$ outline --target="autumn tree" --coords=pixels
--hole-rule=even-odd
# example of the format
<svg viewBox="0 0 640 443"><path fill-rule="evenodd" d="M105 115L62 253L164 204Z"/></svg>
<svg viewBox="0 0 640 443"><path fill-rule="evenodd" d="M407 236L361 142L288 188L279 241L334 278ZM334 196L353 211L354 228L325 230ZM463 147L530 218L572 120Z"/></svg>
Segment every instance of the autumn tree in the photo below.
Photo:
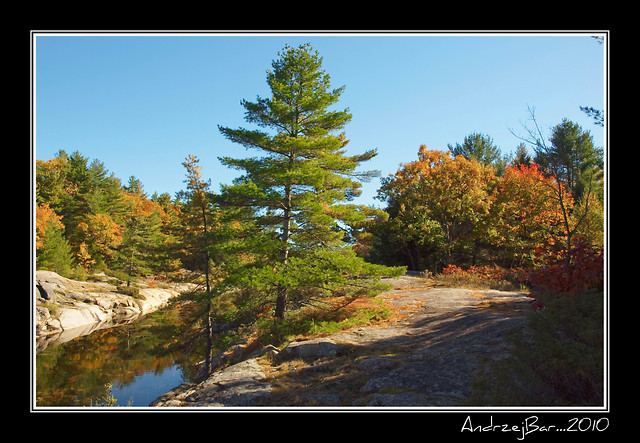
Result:
<svg viewBox="0 0 640 443"><path fill-rule="evenodd" d="M179 208L168 194L154 195L151 199L145 194L142 182L132 176L125 186L96 159L91 160L76 151L70 155L62 149L49 161L36 160L37 245L36 256L38 267L53 268L67 276L81 276L91 270L125 271L131 277L144 274L175 271L181 267L178 238L183 232Z"/></svg>
<svg viewBox="0 0 640 443"><path fill-rule="evenodd" d="M81 248L85 247L93 262L102 267L105 266L114 259L118 246L122 243L123 237L123 227L114 221L110 215L99 213L87 215L85 219L77 224L76 229L76 235L80 242Z"/></svg>
<svg viewBox="0 0 640 443"><path fill-rule="evenodd" d="M489 236L491 227L487 221L493 198L493 190L497 182L494 169L460 155L454 158L446 151L429 150L423 144L418 151L418 160L404 165L395 174L382 179L382 185L378 193L378 198L388 203L390 216L386 226L392 229L392 240L426 247L431 259L429 265L435 267L452 263L454 254L474 264L478 256L479 249ZM412 257L410 265L417 270L424 265L416 261L417 257Z"/></svg>
<svg viewBox="0 0 640 443"><path fill-rule="evenodd" d="M564 231L563 245L566 266L571 265L573 238L579 231L586 220L594 220L593 211L602 211L602 204L595 204L594 195L601 203L603 199L603 151L593 145L593 139L588 131L584 131L576 124L566 119L554 127L548 144L535 117L535 110L529 107L530 125L522 124L526 135L520 136L514 133L520 139L532 145L536 154L535 161L540 164L546 176L553 177L555 185L552 189L554 193L554 198L561 208ZM576 207L581 209L574 213Z"/></svg>
<svg viewBox="0 0 640 443"><path fill-rule="evenodd" d="M244 267L232 273L235 282L270 297L275 294L275 316L284 319L290 297L306 298L312 294L331 294L340 289L370 294L378 288L367 281L347 278L366 275L378 278L385 272L400 272L367 264L343 241L351 223L367 217L356 205L344 204L360 194L360 180L370 179L374 173L355 171L358 166L376 155L375 149L351 156L346 155L347 141L343 133L338 133L352 118L347 110L330 110L342 94L344 87L332 89L329 75L322 70L322 58L308 44L295 48L286 46L266 74L272 97L240 102L245 110L245 120L267 130L233 129L219 126L221 133L229 140L259 152L263 156L240 159L221 156L221 163L244 173L232 185L223 187L221 196L228 206L253 208L255 226L261 234L258 243L247 239L246 250L254 264L249 268Z"/></svg>
<svg viewBox="0 0 640 443"><path fill-rule="evenodd" d="M69 155L62 150L57 153L56 157L48 161L36 161L36 204L47 203L52 210L64 220L64 235L70 246L77 261L86 268L108 266L114 257L115 251L122 238L122 217L125 211L121 194L121 181L107 171L103 164L97 160L90 161L77 151Z"/></svg>
<svg viewBox="0 0 640 443"><path fill-rule="evenodd" d="M42 203L36 207L36 228L35 232L36 254L36 265L38 269L50 269L65 276L73 266L73 259L71 249L64 235L64 226L61 221L62 217L58 215L50 208L48 203Z"/></svg>
<svg viewBox="0 0 640 443"><path fill-rule="evenodd" d="M497 234L494 242L508 267L532 266L535 251L545 250L559 241L564 234L564 224L562 208L556 196L557 183L554 178L544 176L538 164L534 163L529 166L525 164L507 167L496 191L496 200L492 209L492 222ZM566 196L563 205L571 205L572 201Z"/></svg>
<svg viewBox="0 0 640 443"><path fill-rule="evenodd" d="M605 220L604 204L601 198L592 192L585 195L574 205L574 209L571 215L571 226L576 226L575 235L582 237L587 244L602 249L604 246Z"/></svg>

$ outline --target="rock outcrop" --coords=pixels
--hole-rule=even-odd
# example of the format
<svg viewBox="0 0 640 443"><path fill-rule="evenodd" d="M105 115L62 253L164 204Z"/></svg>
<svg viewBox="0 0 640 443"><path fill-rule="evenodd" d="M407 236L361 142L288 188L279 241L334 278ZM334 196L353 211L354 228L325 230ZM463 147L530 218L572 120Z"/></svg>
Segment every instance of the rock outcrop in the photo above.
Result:
<svg viewBox="0 0 640 443"><path fill-rule="evenodd" d="M251 346L239 346L227 353L229 357L225 361L237 362L216 371L203 381L199 383L184 383L161 396L152 402L149 406L162 407L209 407L252 406L267 402L273 388L266 376L265 369L258 361L259 357L266 356L268 360L280 362L293 359L298 359L312 361L326 357L334 357L342 353L343 348L328 337L303 341L292 342L281 351L271 345L267 345L261 349L250 352Z"/></svg>
<svg viewBox="0 0 640 443"><path fill-rule="evenodd" d="M255 357L230 366L215 373L199 384L185 383L170 391L152 402L149 406L170 407L194 407L251 406L268 397L272 386L267 382L263 367L258 363Z"/></svg>
<svg viewBox="0 0 640 443"><path fill-rule="evenodd" d="M226 368L216 371L203 382L183 384L155 400L150 406L177 407L241 406L388 407L446 407L467 405L472 394L472 382L477 371L490 371L492 364L510 355L510 345L506 338L509 332L527 327L525 314L529 309L528 293L428 287L418 279L399 279L397 289L378 296L396 313L392 321L373 326L358 327L319 338L289 343L282 351L272 346L255 351L239 347L229 355Z"/></svg>
<svg viewBox="0 0 640 443"><path fill-rule="evenodd" d="M65 278L52 271L38 270L36 274L35 301L35 328L38 350L52 343L61 343L97 330L132 321L141 315L149 313L166 304L168 300L189 289L191 284L173 284L167 287L141 287L136 297L119 292L119 288L107 281L81 282Z"/></svg>

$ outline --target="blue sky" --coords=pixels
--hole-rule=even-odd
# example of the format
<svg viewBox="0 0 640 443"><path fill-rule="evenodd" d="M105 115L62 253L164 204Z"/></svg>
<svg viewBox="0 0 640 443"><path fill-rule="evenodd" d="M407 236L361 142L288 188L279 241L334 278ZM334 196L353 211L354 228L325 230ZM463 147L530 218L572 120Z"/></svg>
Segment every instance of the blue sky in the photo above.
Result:
<svg viewBox="0 0 640 443"><path fill-rule="evenodd" d="M606 109L606 47L585 33L443 34L310 34L248 35L194 34L108 35L39 33L35 35L34 65L35 159L52 159L61 148L99 161L125 184L132 175L142 181L146 194L169 192L172 196L184 187L185 170L181 163L189 153L198 156L204 177L212 180L212 189L218 191L220 183L228 183L239 174L220 165L218 156L240 157L258 154L223 138L217 126L257 128L245 122L240 100L254 101L256 96L270 97L265 74L285 44L296 46L309 41L323 58L323 69L331 76L332 87L346 86L337 108L348 108L354 118L345 128L350 155L377 147L379 155L361 168L380 170L383 177L396 171L401 163L415 160L421 143L432 149L446 150L448 144L461 143L466 135L477 131L491 137L504 154L511 153L520 142L508 129L523 135L521 124L529 118L527 106L534 106L537 120L548 136L551 128L567 117L592 133L596 146L605 147L605 131L578 108L584 106ZM365 185L357 203L384 206L373 198L380 184L379 178Z"/></svg>

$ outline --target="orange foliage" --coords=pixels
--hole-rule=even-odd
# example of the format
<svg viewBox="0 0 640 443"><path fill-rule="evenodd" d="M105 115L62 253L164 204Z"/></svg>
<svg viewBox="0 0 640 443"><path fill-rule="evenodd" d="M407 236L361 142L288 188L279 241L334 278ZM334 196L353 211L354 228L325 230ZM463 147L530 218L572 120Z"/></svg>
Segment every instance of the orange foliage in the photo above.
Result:
<svg viewBox="0 0 640 443"><path fill-rule="evenodd" d="M403 165L395 174L383 180L381 193L397 205L400 212L396 218L403 225L398 228L411 236L440 235L448 245L458 241L468 241L480 233L471 231L483 228L494 198L490 191L498 180L493 169L485 166L474 160L468 160L462 156L453 157L446 151L429 150L423 144L419 150L417 161Z"/></svg>
<svg viewBox="0 0 640 443"><path fill-rule="evenodd" d="M497 177L493 168L461 156L452 157L449 151L428 150L423 144L419 149L417 161L405 164L394 174L383 179L378 197L389 202L389 220L380 230L386 234L383 240L395 245L404 245L400 251L416 270L437 253L441 255L443 263L451 263L458 259L465 260L467 264L475 264L477 258L487 260L487 251L492 259L508 266L529 266L534 264L535 251L547 251L556 244L570 247L570 239L576 229L571 217L575 204L571 193L553 177L546 177L538 164L511 166L507 167L503 176Z"/></svg>
<svg viewBox="0 0 640 443"><path fill-rule="evenodd" d="M108 214L93 214L87 216L85 221L79 223L77 229L88 245L94 248L99 252L109 258L113 258L114 250L123 240L122 233L123 228L118 224Z"/></svg>
<svg viewBox="0 0 640 443"><path fill-rule="evenodd" d="M125 202L131 209L130 213L132 217L150 216L154 211L159 214L164 223L170 217L157 202L152 201L141 195L135 193L131 193L126 191L122 191L122 195Z"/></svg>
<svg viewBox="0 0 640 443"><path fill-rule="evenodd" d="M40 249L44 243L46 232L49 227L53 227L59 229L64 229L64 226L61 222L62 216L57 215L49 206L48 203L43 203L36 207L36 249Z"/></svg>
<svg viewBox="0 0 640 443"><path fill-rule="evenodd" d="M78 261L84 268L88 270L96 262L92 258L88 250L87 244L85 242L81 242L78 246L78 252L76 253L76 257Z"/></svg>
<svg viewBox="0 0 640 443"><path fill-rule="evenodd" d="M529 254L536 250L546 249L556 243L556 239L566 234L563 223L563 213L557 191L562 191L563 203L569 212L573 206L573 200L570 194L553 178L544 176L538 165L534 163L530 166L522 165L507 168L497 189L493 223L497 234L495 241L497 246L507 246L521 256Z"/></svg>

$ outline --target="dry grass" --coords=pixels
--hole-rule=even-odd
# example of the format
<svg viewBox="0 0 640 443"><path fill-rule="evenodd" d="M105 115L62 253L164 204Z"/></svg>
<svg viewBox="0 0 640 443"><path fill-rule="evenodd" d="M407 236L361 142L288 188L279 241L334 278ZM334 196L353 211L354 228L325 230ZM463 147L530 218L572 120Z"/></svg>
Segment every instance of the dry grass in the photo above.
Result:
<svg viewBox="0 0 640 443"><path fill-rule="evenodd" d="M349 355L316 360L312 365L300 359L295 359L281 363L277 365L272 365L267 362L260 360L265 367L266 376L273 389L268 400L268 405L287 406L350 406L360 388L367 380L364 374L356 368L354 362ZM349 396L349 392L354 392L354 397Z"/></svg>

